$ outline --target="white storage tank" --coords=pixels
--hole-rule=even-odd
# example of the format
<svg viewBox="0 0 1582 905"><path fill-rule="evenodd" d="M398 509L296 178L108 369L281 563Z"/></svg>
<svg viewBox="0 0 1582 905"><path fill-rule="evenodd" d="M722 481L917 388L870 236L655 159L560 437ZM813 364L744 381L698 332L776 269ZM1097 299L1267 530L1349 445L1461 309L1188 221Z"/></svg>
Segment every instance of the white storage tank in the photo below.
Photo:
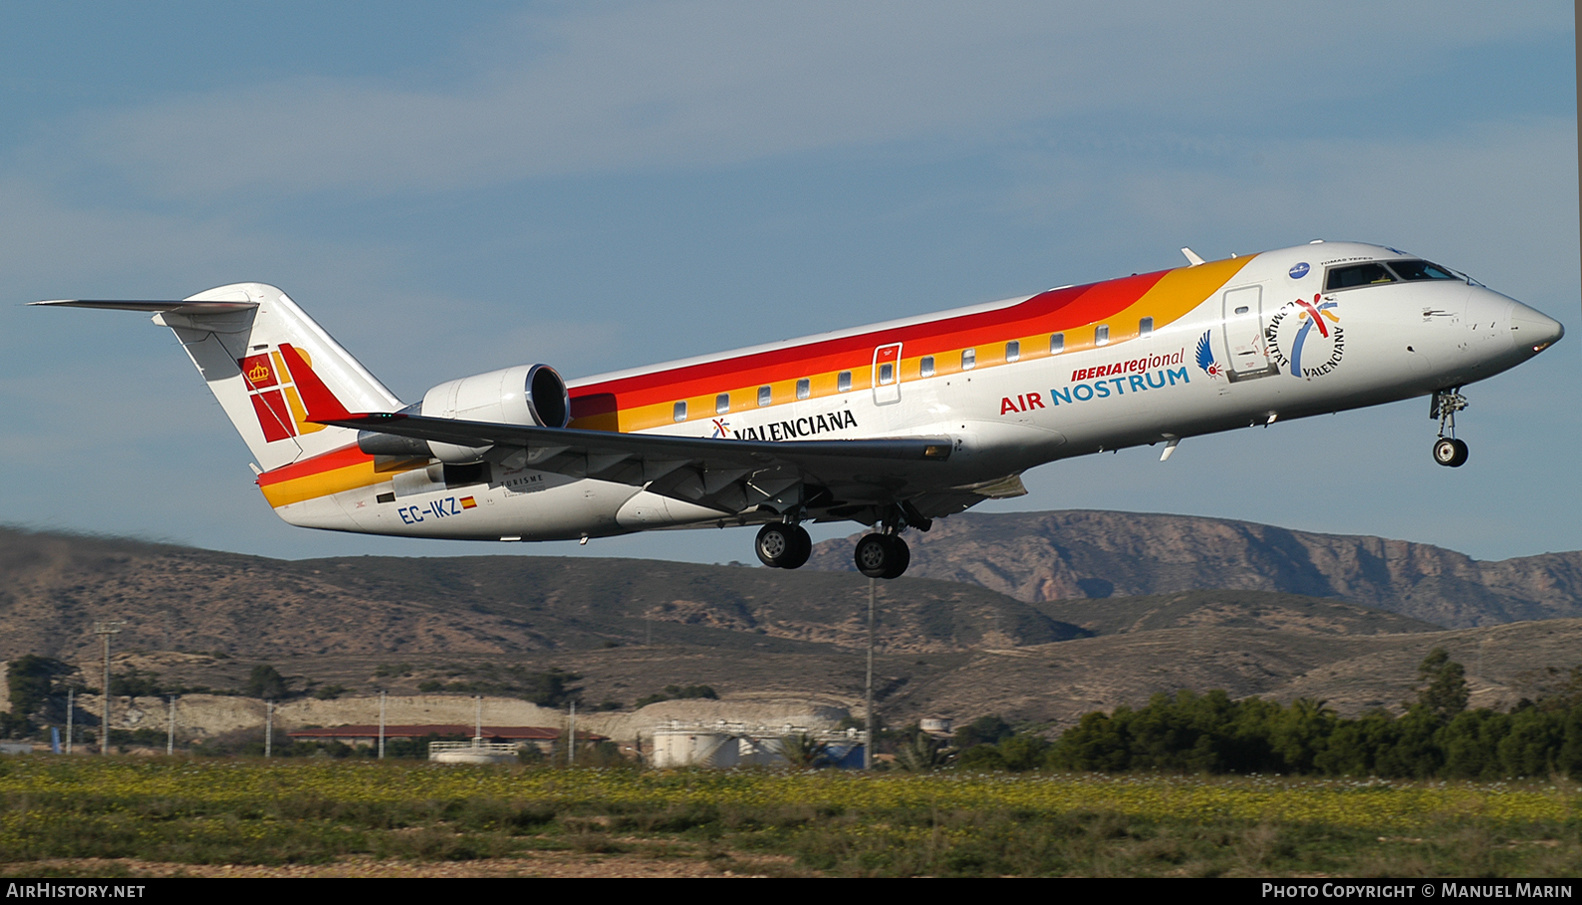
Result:
<svg viewBox="0 0 1582 905"><path fill-rule="evenodd" d="M653 747L652 766L661 767L701 766L727 768L736 766L741 762L737 735L723 731L712 731L696 728L678 728L662 727L653 730Z"/></svg>

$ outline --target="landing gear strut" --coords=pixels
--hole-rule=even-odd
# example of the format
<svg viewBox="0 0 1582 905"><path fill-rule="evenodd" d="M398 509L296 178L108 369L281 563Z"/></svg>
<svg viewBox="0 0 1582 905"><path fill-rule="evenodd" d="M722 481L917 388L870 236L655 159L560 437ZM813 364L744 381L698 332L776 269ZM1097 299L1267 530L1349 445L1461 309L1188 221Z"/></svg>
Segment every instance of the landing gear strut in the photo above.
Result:
<svg viewBox="0 0 1582 905"><path fill-rule="evenodd" d="M800 526L783 523L766 524L760 529L755 542L755 551L759 559L767 566L775 568L796 569L806 563L811 554L812 542L808 532Z"/></svg>
<svg viewBox="0 0 1582 905"><path fill-rule="evenodd" d="M1455 414L1467 407L1467 399L1459 393L1460 387L1436 391L1431 400L1430 417L1440 421L1439 434L1433 446L1433 458L1439 465L1458 468L1466 462L1469 454L1467 444L1455 437Z"/></svg>

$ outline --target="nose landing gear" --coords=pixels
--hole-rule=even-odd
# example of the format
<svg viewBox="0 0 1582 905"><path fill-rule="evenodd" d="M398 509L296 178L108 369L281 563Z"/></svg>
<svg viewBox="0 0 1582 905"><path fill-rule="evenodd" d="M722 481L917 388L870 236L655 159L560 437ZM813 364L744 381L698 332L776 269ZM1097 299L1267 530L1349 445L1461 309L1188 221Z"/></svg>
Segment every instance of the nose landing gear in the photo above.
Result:
<svg viewBox="0 0 1582 905"><path fill-rule="evenodd" d="M1440 437L1435 442L1433 448L1433 458L1439 465L1450 467L1458 467L1466 462L1468 455L1468 448L1465 442L1454 438Z"/></svg>
<svg viewBox="0 0 1582 905"><path fill-rule="evenodd" d="M1467 444L1455 437L1455 414L1467 407L1467 399L1459 393L1460 387L1436 391L1431 400L1430 418L1436 418L1440 421L1439 435L1433 446L1433 458L1440 466L1459 467L1467 461L1469 453Z"/></svg>

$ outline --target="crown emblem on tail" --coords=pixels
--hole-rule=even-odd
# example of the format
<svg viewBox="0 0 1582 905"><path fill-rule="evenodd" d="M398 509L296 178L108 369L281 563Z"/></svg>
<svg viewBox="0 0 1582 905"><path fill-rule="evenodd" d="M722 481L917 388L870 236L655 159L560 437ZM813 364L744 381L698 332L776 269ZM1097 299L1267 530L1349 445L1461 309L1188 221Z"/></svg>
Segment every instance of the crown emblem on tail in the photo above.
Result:
<svg viewBox="0 0 1582 905"><path fill-rule="evenodd" d="M270 371L268 367L262 363L258 363L246 373L249 381L256 384L267 380L270 375Z"/></svg>

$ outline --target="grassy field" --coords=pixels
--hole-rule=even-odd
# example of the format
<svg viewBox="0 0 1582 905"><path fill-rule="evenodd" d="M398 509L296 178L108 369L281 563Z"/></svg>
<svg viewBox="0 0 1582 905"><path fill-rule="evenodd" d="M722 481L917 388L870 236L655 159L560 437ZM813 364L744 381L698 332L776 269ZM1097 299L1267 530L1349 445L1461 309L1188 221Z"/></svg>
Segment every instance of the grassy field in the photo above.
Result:
<svg viewBox="0 0 1582 905"><path fill-rule="evenodd" d="M55 758L34 756L0 760L0 873L11 876L212 873L218 864L261 871L478 875L499 873L860 875L1427 876L1572 876L1582 859L1582 790L1574 783L1425 783L1149 776L716 772L462 767L393 762Z"/></svg>

